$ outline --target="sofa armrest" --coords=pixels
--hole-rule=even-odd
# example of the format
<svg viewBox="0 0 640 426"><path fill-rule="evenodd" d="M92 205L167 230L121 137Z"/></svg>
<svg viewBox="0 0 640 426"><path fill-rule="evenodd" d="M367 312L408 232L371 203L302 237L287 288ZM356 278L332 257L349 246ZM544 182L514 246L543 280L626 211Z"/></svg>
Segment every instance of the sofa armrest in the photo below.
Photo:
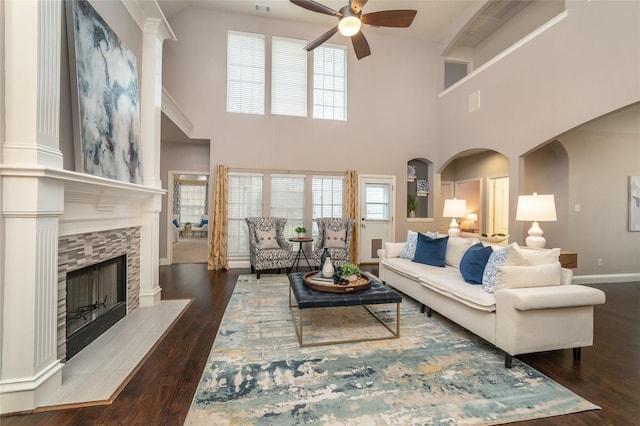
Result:
<svg viewBox="0 0 640 426"><path fill-rule="evenodd" d="M605 303L605 293L600 290L580 285L561 285L555 286L526 288L508 289L500 290L495 293L496 301L496 309L499 310L509 306L516 310L521 311L548 309L598 305Z"/></svg>

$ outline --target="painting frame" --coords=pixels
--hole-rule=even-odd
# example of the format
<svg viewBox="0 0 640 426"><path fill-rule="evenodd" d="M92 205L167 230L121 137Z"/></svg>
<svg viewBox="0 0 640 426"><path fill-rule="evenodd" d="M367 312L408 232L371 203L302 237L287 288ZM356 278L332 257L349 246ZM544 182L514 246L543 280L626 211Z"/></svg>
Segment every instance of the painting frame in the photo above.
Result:
<svg viewBox="0 0 640 426"><path fill-rule="evenodd" d="M628 230L631 232L640 232L640 176L629 176L629 193L628 197L629 201L628 224Z"/></svg>
<svg viewBox="0 0 640 426"><path fill-rule="evenodd" d="M120 39L87 0L72 0L65 3L66 13L71 90L75 168L77 172L137 184L143 184L140 144L140 98L136 55Z"/></svg>

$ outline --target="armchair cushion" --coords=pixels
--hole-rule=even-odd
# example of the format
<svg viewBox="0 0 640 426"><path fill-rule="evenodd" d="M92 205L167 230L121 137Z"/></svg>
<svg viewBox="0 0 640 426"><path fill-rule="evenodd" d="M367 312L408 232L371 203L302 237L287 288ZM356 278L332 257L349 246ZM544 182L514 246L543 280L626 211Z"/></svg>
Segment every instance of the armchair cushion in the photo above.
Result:
<svg viewBox="0 0 640 426"><path fill-rule="evenodd" d="M256 229L256 234L258 246L259 249L268 249L270 248L275 249L280 248L277 240L276 229L272 228L271 230L265 231L260 229Z"/></svg>
<svg viewBox="0 0 640 426"><path fill-rule="evenodd" d="M331 229L327 229L325 239L325 246L329 248L346 248L346 230L342 229L337 231Z"/></svg>

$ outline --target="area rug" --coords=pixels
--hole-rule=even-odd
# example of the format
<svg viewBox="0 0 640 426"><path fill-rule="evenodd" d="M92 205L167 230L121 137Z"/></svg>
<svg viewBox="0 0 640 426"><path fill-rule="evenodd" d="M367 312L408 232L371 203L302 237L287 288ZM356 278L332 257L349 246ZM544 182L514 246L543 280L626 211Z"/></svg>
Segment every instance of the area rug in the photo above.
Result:
<svg viewBox="0 0 640 426"><path fill-rule="evenodd" d="M420 312L419 305L405 296L401 305L401 334L400 339L300 348L289 311L288 280L285 275L263 275L257 281L254 275L240 275L184 424L190 425L249 424L287 425L311 423L337 425L347 424L370 425L454 424L463 425L496 424L572 413L600 408L568 390L522 362L515 360L512 370L504 368L504 354L482 340L436 315L430 318ZM309 337L320 337L329 328L343 336L351 331L335 330L343 326L362 335L373 330L374 324L360 324L360 309L348 312L339 308L319 309L315 318L304 316L309 322ZM395 305L381 305L390 321L395 319Z"/></svg>
<svg viewBox="0 0 640 426"><path fill-rule="evenodd" d="M208 239L205 237L202 238L195 237L191 238L181 238L173 244L173 264L181 263L179 264L188 263L207 263L208 259Z"/></svg>

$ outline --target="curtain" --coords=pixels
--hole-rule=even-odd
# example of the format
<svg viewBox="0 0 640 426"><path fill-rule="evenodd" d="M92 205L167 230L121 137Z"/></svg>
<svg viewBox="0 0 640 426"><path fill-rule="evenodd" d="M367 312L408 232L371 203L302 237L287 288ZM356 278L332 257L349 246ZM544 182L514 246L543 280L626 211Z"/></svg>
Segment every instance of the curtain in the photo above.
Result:
<svg viewBox="0 0 640 426"><path fill-rule="evenodd" d="M345 181L345 192L344 199L345 217L354 219L355 222L352 234L351 251L350 255L351 257L351 263L357 264L359 256L358 249L359 244L358 195L358 178L356 170L351 170L346 172Z"/></svg>
<svg viewBox="0 0 640 426"><path fill-rule="evenodd" d="M228 195L228 166L222 165L217 165L215 179L214 193L212 202L213 210L212 222L210 223L211 235L208 263L208 270L229 270L227 255L227 217Z"/></svg>

